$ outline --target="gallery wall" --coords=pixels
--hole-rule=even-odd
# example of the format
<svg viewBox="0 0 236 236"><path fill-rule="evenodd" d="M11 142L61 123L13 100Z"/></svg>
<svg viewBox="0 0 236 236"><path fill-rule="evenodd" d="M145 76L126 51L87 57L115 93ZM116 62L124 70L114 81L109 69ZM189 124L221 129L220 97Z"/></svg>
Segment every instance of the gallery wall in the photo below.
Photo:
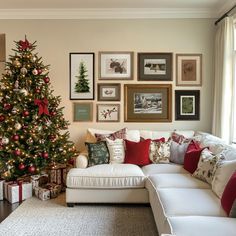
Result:
<svg viewBox="0 0 236 236"><path fill-rule="evenodd" d="M71 138L80 148L83 146L83 138L88 127L102 129L116 130L125 127L132 129L163 130L173 130L175 129L211 131L213 97L213 66L214 32L215 34L214 21L211 19L153 19L147 20L143 19L131 20L112 20L107 20L0 20L0 25L1 33L6 33L6 56L14 53L10 50L15 47L13 41L23 39L26 33L29 41L37 41L37 51L43 59L44 64L50 64L50 78L55 91L54 94L62 97L61 106L65 107L64 112L66 119L70 121L71 125L69 127ZM121 83L121 101L115 103L120 104L120 122L104 123L100 123L96 122L97 87L95 84L95 100L89 101L93 103L93 122L73 122L73 102L85 102L83 101L73 101L69 99L69 53L74 52L95 52L95 82L105 82L98 80L98 51L134 51L134 79L125 81L104 81L108 83L115 82ZM164 123L131 123L124 122L124 97L123 84L168 83L166 82L149 82L137 81L137 52L173 52L173 81L169 81L173 88L172 105L172 122ZM202 64L202 69L203 81L201 87L176 87L175 53L201 53L203 57ZM176 121L175 116L174 89L200 89L200 121Z"/></svg>

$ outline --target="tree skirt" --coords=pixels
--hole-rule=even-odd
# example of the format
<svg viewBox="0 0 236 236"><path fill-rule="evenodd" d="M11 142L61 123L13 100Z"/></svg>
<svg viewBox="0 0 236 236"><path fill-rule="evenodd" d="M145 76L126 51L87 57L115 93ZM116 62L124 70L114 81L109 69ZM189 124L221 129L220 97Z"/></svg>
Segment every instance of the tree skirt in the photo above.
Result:
<svg viewBox="0 0 236 236"><path fill-rule="evenodd" d="M149 206L137 205L111 205L81 204L71 208L66 207L65 200L65 194L61 194L58 198L46 201L42 201L34 197L28 199L24 202L8 217L0 224L0 235L13 236L36 236L66 235L75 236L94 236L98 235L103 236L154 236L158 235L155 223L151 209Z"/></svg>

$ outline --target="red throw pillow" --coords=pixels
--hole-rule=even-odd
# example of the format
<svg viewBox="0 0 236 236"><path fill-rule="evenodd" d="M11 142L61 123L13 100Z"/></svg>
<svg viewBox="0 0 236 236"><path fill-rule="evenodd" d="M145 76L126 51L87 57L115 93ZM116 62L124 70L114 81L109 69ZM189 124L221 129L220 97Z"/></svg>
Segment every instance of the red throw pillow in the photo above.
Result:
<svg viewBox="0 0 236 236"><path fill-rule="evenodd" d="M231 217L236 218L236 170L233 175L232 175L225 188L221 199L221 205L227 214L227 215Z"/></svg>
<svg viewBox="0 0 236 236"><path fill-rule="evenodd" d="M151 162L149 158L149 149L151 141L151 139L149 139L142 141L138 142L134 142L127 140L125 140L125 145L126 149L125 154L125 158L124 163L134 164L142 166L152 163Z"/></svg>
<svg viewBox="0 0 236 236"><path fill-rule="evenodd" d="M184 158L184 169L188 171L192 174L194 173L197 168L201 153L203 149L203 148L200 147L199 144L193 141L191 141L186 151Z"/></svg>

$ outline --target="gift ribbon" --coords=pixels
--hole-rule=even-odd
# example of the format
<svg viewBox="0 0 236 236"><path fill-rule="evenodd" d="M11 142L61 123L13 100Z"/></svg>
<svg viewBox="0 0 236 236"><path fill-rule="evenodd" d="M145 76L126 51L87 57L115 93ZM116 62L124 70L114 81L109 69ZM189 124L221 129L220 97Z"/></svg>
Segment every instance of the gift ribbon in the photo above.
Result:
<svg viewBox="0 0 236 236"><path fill-rule="evenodd" d="M38 105L39 109L38 115L40 115L44 114L49 115L48 106L48 100L45 98L41 100L39 99L35 99L34 102L35 105Z"/></svg>
<svg viewBox="0 0 236 236"><path fill-rule="evenodd" d="M22 50L26 50L28 48L32 48L32 46L26 38L25 41L20 40L19 42L19 46L20 45Z"/></svg>
<svg viewBox="0 0 236 236"><path fill-rule="evenodd" d="M17 183L19 186L19 202L22 202L22 191L23 193L22 188L22 181L18 181Z"/></svg>

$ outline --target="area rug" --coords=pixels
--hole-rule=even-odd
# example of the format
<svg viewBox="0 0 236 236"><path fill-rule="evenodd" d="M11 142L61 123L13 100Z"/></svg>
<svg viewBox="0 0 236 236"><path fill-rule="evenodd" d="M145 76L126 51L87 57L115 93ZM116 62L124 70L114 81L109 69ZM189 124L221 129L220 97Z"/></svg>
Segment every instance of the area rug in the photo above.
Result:
<svg viewBox="0 0 236 236"><path fill-rule="evenodd" d="M26 200L8 217L0 224L0 235L9 236L52 236L56 235L61 236L133 236L157 236L158 234L152 212L150 206L138 205L111 205L81 204L71 208L66 207L65 200L65 194L61 194L58 198L46 201L42 201L34 197Z"/></svg>

